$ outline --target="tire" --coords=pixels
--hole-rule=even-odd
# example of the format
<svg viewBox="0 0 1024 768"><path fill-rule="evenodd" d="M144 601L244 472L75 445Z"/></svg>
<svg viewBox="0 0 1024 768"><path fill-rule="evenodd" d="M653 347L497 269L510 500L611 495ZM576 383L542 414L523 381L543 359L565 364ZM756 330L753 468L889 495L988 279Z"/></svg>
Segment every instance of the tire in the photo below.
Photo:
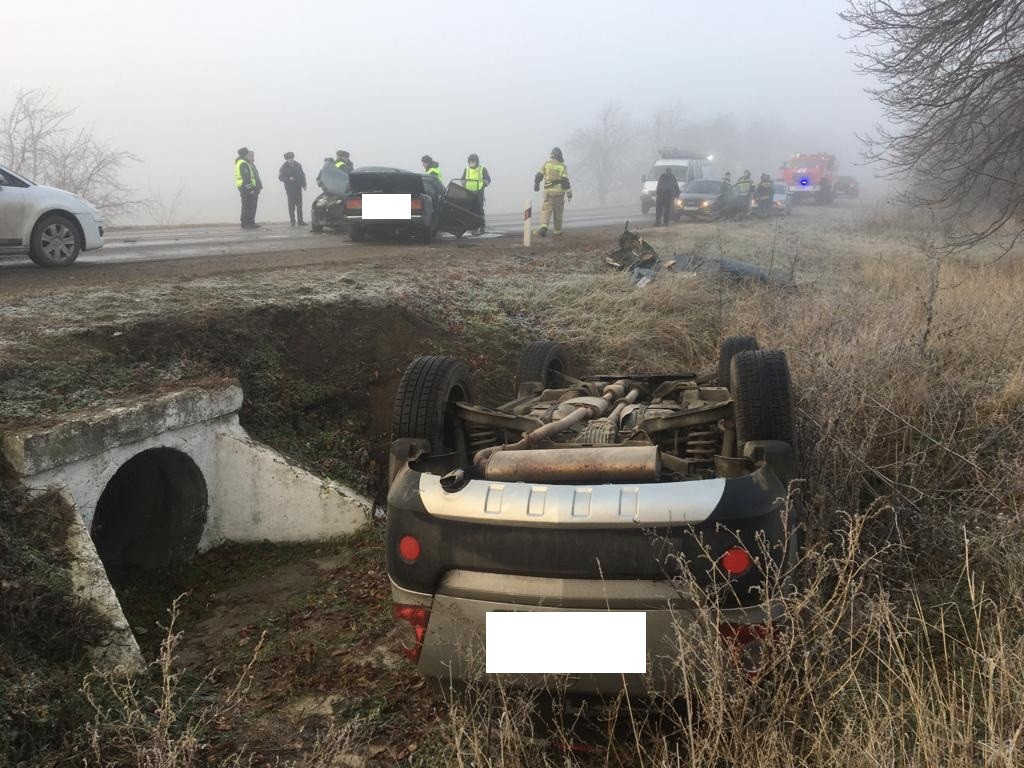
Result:
<svg viewBox="0 0 1024 768"><path fill-rule="evenodd" d="M415 359L406 369L399 384L392 417L392 427L393 439L406 438L426 439L430 442L432 454L440 455L454 452L457 447L456 434L459 426L449 413L449 405L458 402L471 402L473 397L470 374L465 364L454 358L446 356L423 356Z"/></svg>
<svg viewBox="0 0 1024 768"><path fill-rule="evenodd" d="M781 351L749 350L734 355L731 364L731 375L735 405L737 442L740 447L751 440L776 440L788 443L796 451L794 410L793 406L790 374L785 354Z"/></svg>
<svg viewBox="0 0 1024 768"><path fill-rule="evenodd" d="M324 226L317 224L311 224L311 232L317 234L321 234L324 230Z"/></svg>
<svg viewBox="0 0 1024 768"><path fill-rule="evenodd" d="M416 233L415 238L416 242L423 244L429 244L433 241L435 232L431 224L426 227L426 228Z"/></svg>
<svg viewBox="0 0 1024 768"><path fill-rule="evenodd" d="M569 361L567 352L559 343L548 341L535 341L527 345L521 354L516 372L515 381L517 389L525 382L539 382L546 388L558 388L563 386L562 374L567 372Z"/></svg>
<svg viewBox="0 0 1024 768"><path fill-rule="evenodd" d="M755 336L731 336L724 339L721 344L718 367L718 386L730 388L730 369L732 358L740 352L760 349Z"/></svg>
<svg viewBox="0 0 1024 768"><path fill-rule="evenodd" d="M349 235L351 242L363 242L365 239L365 234L360 225L351 224L349 231Z"/></svg>
<svg viewBox="0 0 1024 768"><path fill-rule="evenodd" d="M50 214L42 217L34 228L30 243L30 257L35 264L44 267L63 267L71 265L77 258L83 247L82 237L73 221L67 216L60 214Z"/></svg>

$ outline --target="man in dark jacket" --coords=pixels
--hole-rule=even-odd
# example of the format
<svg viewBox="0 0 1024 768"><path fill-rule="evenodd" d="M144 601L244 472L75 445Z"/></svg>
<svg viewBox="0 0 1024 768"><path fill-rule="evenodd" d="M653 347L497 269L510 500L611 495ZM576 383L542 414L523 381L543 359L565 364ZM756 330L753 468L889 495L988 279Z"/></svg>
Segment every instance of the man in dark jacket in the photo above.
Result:
<svg viewBox="0 0 1024 768"><path fill-rule="evenodd" d="M678 181L672 172L671 167L666 167L658 180L656 192L656 226L667 226L670 222L673 212L674 202L680 192Z"/></svg>
<svg viewBox="0 0 1024 768"><path fill-rule="evenodd" d="M238 149L235 164L235 182L241 198L241 227L246 230L260 227L255 222L255 217L259 194L262 189L262 183L254 163L254 152L245 147Z"/></svg>
<svg viewBox="0 0 1024 768"><path fill-rule="evenodd" d="M285 152L284 157L285 161L279 171L279 179L284 185L286 193L290 223L292 226L296 225L296 219L299 226L304 226L302 200L302 193L307 187L307 180L301 164L294 160L294 152Z"/></svg>

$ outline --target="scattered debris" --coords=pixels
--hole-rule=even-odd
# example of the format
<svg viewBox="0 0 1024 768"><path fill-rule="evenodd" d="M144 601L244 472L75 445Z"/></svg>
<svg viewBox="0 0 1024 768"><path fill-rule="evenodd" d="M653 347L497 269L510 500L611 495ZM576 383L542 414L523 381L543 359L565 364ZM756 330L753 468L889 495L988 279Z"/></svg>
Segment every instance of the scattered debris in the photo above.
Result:
<svg viewBox="0 0 1024 768"><path fill-rule="evenodd" d="M653 246L640 235L629 230L627 220L623 233L619 236L618 247L606 257L605 262L609 265L628 273L633 284L640 288L650 283L660 269L672 269L675 264L674 260L666 262L661 260Z"/></svg>
<svg viewBox="0 0 1024 768"><path fill-rule="evenodd" d="M709 258L699 254L673 254L674 258L666 261L659 257L654 247L639 234L629 230L627 221L623 232L619 238L617 247L604 259L606 264L629 274L632 283L640 289L650 283L661 270L666 270L697 275L714 275L721 274L736 282L747 282L780 286L790 286L789 281L760 267L734 259L722 258Z"/></svg>

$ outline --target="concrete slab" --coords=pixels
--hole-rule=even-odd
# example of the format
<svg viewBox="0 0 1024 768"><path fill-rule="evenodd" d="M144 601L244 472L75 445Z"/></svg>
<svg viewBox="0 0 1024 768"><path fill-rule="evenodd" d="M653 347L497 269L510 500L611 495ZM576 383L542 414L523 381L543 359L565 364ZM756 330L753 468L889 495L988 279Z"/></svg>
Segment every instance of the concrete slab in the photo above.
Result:
<svg viewBox="0 0 1024 768"><path fill-rule="evenodd" d="M0 452L18 475L34 475L162 434L237 413L243 401L242 389L236 384L212 388L189 388L137 401L123 406L69 415L58 423L38 428L29 428L5 434L0 441Z"/></svg>

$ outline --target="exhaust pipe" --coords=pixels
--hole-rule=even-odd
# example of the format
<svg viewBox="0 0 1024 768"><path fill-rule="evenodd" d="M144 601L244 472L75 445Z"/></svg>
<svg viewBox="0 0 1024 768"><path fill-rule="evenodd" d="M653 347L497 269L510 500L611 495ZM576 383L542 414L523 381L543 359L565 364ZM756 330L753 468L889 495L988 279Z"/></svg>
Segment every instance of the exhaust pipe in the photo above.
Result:
<svg viewBox="0 0 1024 768"><path fill-rule="evenodd" d="M660 453L657 446L540 449L520 451L501 451L491 455L484 468L484 479L496 481L546 483L582 483L599 481L603 483L630 482L654 482L660 479L661 469Z"/></svg>

